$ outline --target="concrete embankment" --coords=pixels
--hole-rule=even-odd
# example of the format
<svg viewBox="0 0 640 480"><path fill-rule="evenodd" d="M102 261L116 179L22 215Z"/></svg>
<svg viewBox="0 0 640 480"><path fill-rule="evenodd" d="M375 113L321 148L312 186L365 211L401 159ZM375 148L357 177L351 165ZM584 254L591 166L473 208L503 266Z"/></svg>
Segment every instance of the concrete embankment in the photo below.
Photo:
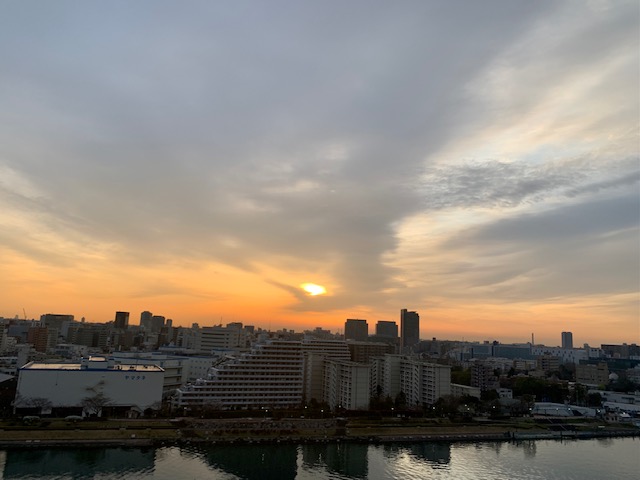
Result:
<svg viewBox="0 0 640 480"><path fill-rule="evenodd" d="M0 448L89 447L138 447L178 445L250 444L355 442L363 443L448 442L515 441L556 439L581 439L628 436L640 436L640 429L607 427L600 425L578 425L579 430L552 431L535 424L514 423L510 424L498 423L470 424L464 425L441 423L364 422L330 419L285 419L281 420L261 419L208 420L196 419L182 419L174 422L135 422L111 421L77 425L72 428L53 422L46 427L24 428L17 426L0 429Z"/></svg>

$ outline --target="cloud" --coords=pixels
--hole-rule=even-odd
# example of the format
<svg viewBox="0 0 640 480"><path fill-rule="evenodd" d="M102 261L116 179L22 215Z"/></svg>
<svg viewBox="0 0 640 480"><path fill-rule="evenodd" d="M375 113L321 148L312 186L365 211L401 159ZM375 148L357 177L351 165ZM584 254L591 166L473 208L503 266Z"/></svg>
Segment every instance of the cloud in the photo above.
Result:
<svg viewBox="0 0 640 480"><path fill-rule="evenodd" d="M605 170L600 159L575 159L535 164L521 162L515 163L493 160L468 162L463 164L432 167L426 170L421 188L427 210L454 208L515 208L525 203L534 204L564 197L582 197L612 190L638 191L637 185L640 180L640 167L638 157L613 161L609 161ZM604 175L611 178L600 179Z"/></svg>
<svg viewBox="0 0 640 480"><path fill-rule="evenodd" d="M194 1L188 10L168 2L115 3L111 8L62 1L54 8L22 2L9 5L0 22L0 53L6 62L0 77L0 185L14 189L0 200L20 228L4 232L3 244L19 254L71 268L99 255L104 269L109 263L161 270L183 263L224 264L242 269L287 294L294 312L332 311L373 305L383 311L396 310L398 300L420 305L429 294L405 286L432 267L449 279L447 270L422 248L407 245L406 234L418 218L433 230L415 240L431 247L448 238L451 246L439 245L439 254L460 256L449 275L477 265L476 255L492 259L491 236L498 232L515 239L503 247L514 254L510 265L485 265L483 274L467 278L465 285L499 283L533 267L522 252L531 247L520 232L528 232L545 246L559 240L543 229L567 220L565 207L586 220L581 204L596 212L595 196L603 201L600 235L616 235L625 252L633 254L627 232L609 231L617 225L607 200L629 198L637 185L637 92L636 7L632 1L596 11L580 2L487 2L462 5L443 2L301 4L296 2L214 4ZM330 295L316 298L300 295L296 287L305 280L331 285ZM547 257L554 262L570 244L560 243ZM46 232L46 239L23 240L26 231ZM581 252L602 252L594 239ZM131 294L144 296L154 289L144 287ZM467 243L478 241L476 253Z"/></svg>

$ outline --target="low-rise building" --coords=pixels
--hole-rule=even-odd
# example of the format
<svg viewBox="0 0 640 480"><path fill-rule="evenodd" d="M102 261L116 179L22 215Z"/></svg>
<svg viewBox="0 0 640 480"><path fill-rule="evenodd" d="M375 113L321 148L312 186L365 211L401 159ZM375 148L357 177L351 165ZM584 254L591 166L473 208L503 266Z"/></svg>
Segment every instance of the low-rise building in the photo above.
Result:
<svg viewBox="0 0 640 480"><path fill-rule="evenodd" d="M536 357L536 365L537 369L545 372L549 372L558 371L560 366L560 358L552 355L546 354Z"/></svg>
<svg viewBox="0 0 640 480"><path fill-rule="evenodd" d="M586 364L576 365L576 382L581 384L593 386L606 385L609 381L609 370L606 362L601 362L596 365L592 364Z"/></svg>
<svg viewBox="0 0 640 480"><path fill-rule="evenodd" d="M164 374L163 369L155 365L117 365L103 357L91 357L79 363L39 363L31 362L20 368L15 404L16 410L38 408L42 414L61 412L88 415L95 414L100 416L104 407L124 412L128 411L136 415L141 414L148 408L156 408L161 401Z"/></svg>
<svg viewBox="0 0 640 480"><path fill-rule="evenodd" d="M504 388L498 388L496 390L500 399L513 399L513 393L512 389Z"/></svg>
<svg viewBox="0 0 640 480"><path fill-rule="evenodd" d="M550 347L539 345L532 347L532 353L534 357L538 357L547 355L549 356L558 357L560 364L577 364L582 360L586 360L591 357L591 349L568 348L554 347Z"/></svg>
<svg viewBox="0 0 640 480"><path fill-rule="evenodd" d="M474 397L480 399L481 397L481 392L480 388L471 386L451 383L451 395L457 397L469 396Z"/></svg>

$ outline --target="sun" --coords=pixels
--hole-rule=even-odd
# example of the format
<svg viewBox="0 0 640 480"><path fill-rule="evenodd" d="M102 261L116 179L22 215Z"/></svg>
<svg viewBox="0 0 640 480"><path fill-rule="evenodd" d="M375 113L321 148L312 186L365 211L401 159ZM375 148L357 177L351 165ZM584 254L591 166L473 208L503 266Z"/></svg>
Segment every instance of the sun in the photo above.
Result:
<svg viewBox="0 0 640 480"><path fill-rule="evenodd" d="M315 284L311 283L305 283L299 286L310 295L313 296L321 295L326 293L326 288L320 285Z"/></svg>

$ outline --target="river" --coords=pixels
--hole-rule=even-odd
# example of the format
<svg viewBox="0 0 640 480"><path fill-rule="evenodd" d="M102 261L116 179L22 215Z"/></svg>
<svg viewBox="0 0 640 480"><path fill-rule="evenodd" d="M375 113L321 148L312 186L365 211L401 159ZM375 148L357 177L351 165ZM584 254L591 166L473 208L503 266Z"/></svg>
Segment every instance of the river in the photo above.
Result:
<svg viewBox="0 0 640 480"><path fill-rule="evenodd" d="M74 480L97 480L138 479L142 480L263 479L285 480L354 479L387 480L391 479L522 480L596 480L604 479L633 480L640 478L640 439L627 437L583 440L544 440L509 442L475 442L463 443L425 442L369 445L349 442L320 444L233 445L145 448L45 448L0 450L0 470L3 479Z"/></svg>

